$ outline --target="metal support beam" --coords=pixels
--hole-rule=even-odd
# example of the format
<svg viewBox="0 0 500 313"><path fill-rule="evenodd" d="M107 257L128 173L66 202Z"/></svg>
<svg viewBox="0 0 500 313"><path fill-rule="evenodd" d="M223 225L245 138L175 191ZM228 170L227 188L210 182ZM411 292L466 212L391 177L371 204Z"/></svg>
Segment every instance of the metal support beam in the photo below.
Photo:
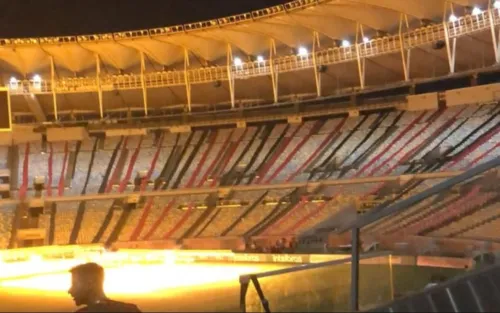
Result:
<svg viewBox="0 0 500 313"><path fill-rule="evenodd" d="M36 118L37 122L41 123L46 122L47 119L43 109L38 99L37 95L33 94L24 94L24 97L27 103L30 110Z"/></svg>
<svg viewBox="0 0 500 313"><path fill-rule="evenodd" d="M143 51L140 52L141 66L141 84L143 96L143 98L144 112L146 117L148 114L148 107L147 94L147 90L145 80L145 73L146 69L145 62L145 55Z"/></svg>
<svg viewBox="0 0 500 313"><path fill-rule="evenodd" d="M278 89L278 72L274 64L274 58L276 55L276 47L274 39L270 39L270 49L269 62L273 92L274 99L274 103L278 103L279 90Z"/></svg>
<svg viewBox="0 0 500 313"><path fill-rule="evenodd" d="M410 79L410 62L411 50L406 48L405 45L403 29L404 26L408 31L410 29L409 25L408 16L405 14L401 13L400 15L399 28L399 34L400 48L404 77L405 81L409 81Z"/></svg>
<svg viewBox="0 0 500 313"><path fill-rule="evenodd" d="M450 38L450 33L449 28L450 24L448 21L444 21L443 24L444 28L445 40L447 52L448 62L449 64L450 74L454 74L455 72L455 66L456 46L457 39L456 37L452 38Z"/></svg>
<svg viewBox="0 0 500 313"><path fill-rule="evenodd" d="M454 15L454 6L453 1L447 0L444 2L443 19L441 20L446 21L448 21L450 15ZM449 16L448 14L448 9L450 14Z"/></svg>
<svg viewBox="0 0 500 313"><path fill-rule="evenodd" d="M454 177L461 174L461 171L456 171L452 172L445 172L427 173L399 176L391 176L369 177L320 181L316 182L268 184L256 185L240 185L228 187L206 188L166 189L168 190L147 191L140 193L135 192L116 194L118 193L104 194L92 194L43 198L47 202L65 202L95 200L109 200L124 199L130 197L152 197L159 196L163 197L170 196L201 195L206 194L228 192L228 188L233 192L258 191L285 189L290 189L303 188L307 190L315 190L322 186L334 186L373 183L397 181L401 179L434 179ZM0 200L0 206L7 205L18 204L18 200Z"/></svg>
<svg viewBox="0 0 500 313"><path fill-rule="evenodd" d="M234 108L235 106L235 94L234 87L235 83L233 67L233 61L232 48L230 44L227 44L227 62L228 80L230 95L231 107Z"/></svg>
<svg viewBox="0 0 500 313"><path fill-rule="evenodd" d="M51 78L51 88L53 100L53 104L54 116L55 120L58 121L58 113L57 100L56 87L55 89L56 83L56 77L54 60L53 56L50 56L50 60Z"/></svg>
<svg viewBox="0 0 500 313"><path fill-rule="evenodd" d="M365 88L365 77L366 59L362 57L361 56L360 41L363 42L364 36L364 32L361 24L357 22L356 38L355 43L357 59L358 71L360 83L360 88L363 89Z"/></svg>
<svg viewBox="0 0 500 313"><path fill-rule="evenodd" d="M188 112L191 112L191 103L192 105L191 98L191 86L189 76L189 71L190 63L189 56L189 52L185 47L184 49L184 78L186 90L187 108Z"/></svg>
<svg viewBox="0 0 500 313"><path fill-rule="evenodd" d="M489 16L490 26L492 38L492 42L494 51L495 59L496 63L500 63L500 31L497 38L497 33L495 25L495 17L494 10L490 9L488 12ZM490 4L491 6L491 1Z"/></svg>
<svg viewBox="0 0 500 313"><path fill-rule="evenodd" d="M359 262L360 260L359 255L359 251L360 241L359 240L360 232L358 228L353 228L351 238L351 283L350 302L350 306L351 312L357 312L359 309Z"/></svg>
<svg viewBox="0 0 500 313"><path fill-rule="evenodd" d="M312 56L314 71L316 85L317 97L321 97L321 73L319 69L320 63L317 58L317 54L316 53L320 48L320 43L319 36L318 32L314 31L313 34L313 39Z"/></svg>
<svg viewBox="0 0 500 313"><path fill-rule="evenodd" d="M99 55L95 52L96 70L96 81L98 97L99 108L100 118L103 119L104 117L103 102L103 98L101 84L101 72L100 59Z"/></svg>

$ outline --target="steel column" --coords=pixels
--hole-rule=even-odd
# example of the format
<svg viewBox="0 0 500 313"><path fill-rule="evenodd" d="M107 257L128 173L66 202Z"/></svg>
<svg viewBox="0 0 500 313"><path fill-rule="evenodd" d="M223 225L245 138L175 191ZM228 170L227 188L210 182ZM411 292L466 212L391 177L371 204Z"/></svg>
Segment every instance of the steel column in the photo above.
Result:
<svg viewBox="0 0 500 313"><path fill-rule="evenodd" d="M500 32L497 39L497 32L495 26L495 15L494 10L499 10L493 8L488 11L492 38L492 42L495 56L495 59L496 63L500 63L500 52L499 54L500 46Z"/></svg>
<svg viewBox="0 0 500 313"><path fill-rule="evenodd" d="M361 56L361 51L360 47L361 43L359 41L363 42L364 34L364 32L361 24L357 22L357 26L355 44L357 60L359 78L360 82L360 88L363 89L365 88L365 77L366 59L362 57ZM360 37L361 34L361 39Z"/></svg>
<svg viewBox="0 0 500 313"><path fill-rule="evenodd" d="M233 65L233 61L232 48L230 44L227 44L227 62L228 80L230 95L231 107L234 108L235 106L235 98L234 85L235 81L234 78Z"/></svg>
<svg viewBox="0 0 500 313"><path fill-rule="evenodd" d="M351 285L350 302L350 306L351 312L357 312L359 308L359 260L360 262L359 255L359 248L360 242L359 237L360 233L359 228L353 228L351 232L352 233L351 238Z"/></svg>
<svg viewBox="0 0 500 313"><path fill-rule="evenodd" d="M409 25L408 18L406 14L401 13L400 15L399 28L399 33L400 49L402 61L404 77L405 81L409 81L410 79L410 60L411 50L406 48L404 39L403 26L405 26L407 30L409 29Z"/></svg>
<svg viewBox="0 0 500 313"><path fill-rule="evenodd" d="M141 66L141 84L143 96L143 98L144 112L146 117L148 114L148 109L147 94L147 90L145 80L145 73L146 69L145 62L145 55L143 51L140 52Z"/></svg>
<svg viewBox="0 0 500 313"><path fill-rule="evenodd" d="M100 58L98 54L96 52L95 56L96 66L96 81L98 97L98 98L100 117L102 119L104 118L103 103L103 98L101 84L101 73Z"/></svg>
<svg viewBox="0 0 500 313"><path fill-rule="evenodd" d="M444 2L443 17L443 21L447 21L449 19L448 12L448 7L449 9L451 14L454 15L454 6L452 1L448 0L447 0Z"/></svg>
<svg viewBox="0 0 500 313"><path fill-rule="evenodd" d="M275 66L274 62L274 58L276 54L276 47L274 39L270 39L270 49L269 62L273 92L274 99L274 103L277 103L278 101L279 90L278 89L278 72Z"/></svg>
<svg viewBox="0 0 500 313"><path fill-rule="evenodd" d="M57 103L56 84L56 77L54 60L53 56L50 56L50 60L51 78L51 88L53 100L53 107L55 120L58 121L58 110Z"/></svg>
<svg viewBox="0 0 500 313"><path fill-rule="evenodd" d="M317 55L316 52L320 47L320 43L319 36L318 32L314 31L313 34L313 41L312 56L314 71L316 85L317 97L321 97L321 74L319 70L319 63L317 59Z"/></svg>
<svg viewBox="0 0 500 313"><path fill-rule="evenodd" d="M189 70L188 72L190 65L189 56L189 52L185 47L184 50L184 80L186 89L186 93L187 103L188 112L191 112L191 86L189 78Z"/></svg>
<svg viewBox="0 0 500 313"><path fill-rule="evenodd" d="M456 73L455 72L455 63L456 47L457 37L451 38L450 37L449 27L450 23L444 20L443 24L444 28L445 40L447 52L448 62L449 62L450 74Z"/></svg>

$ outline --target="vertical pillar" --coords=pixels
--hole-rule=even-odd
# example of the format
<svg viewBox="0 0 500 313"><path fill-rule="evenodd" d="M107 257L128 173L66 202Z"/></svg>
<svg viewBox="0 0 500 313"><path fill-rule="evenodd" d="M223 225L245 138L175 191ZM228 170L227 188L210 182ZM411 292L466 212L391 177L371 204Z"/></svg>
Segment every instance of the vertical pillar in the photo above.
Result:
<svg viewBox="0 0 500 313"><path fill-rule="evenodd" d="M453 2L449 1L451 0L446 0L444 3L443 17L443 21L445 21L449 20L448 9L449 9L451 14L454 14L454 9Z"/></svg>
<svg viewBox="0 0 500 313"><path fill-rule="evenodd" d="M148 108L147 95L147 91L145 79L145 73L146 69L145 62L145 56L143 51L140 52L141 66L141 84L143 96L143 98L144 112L146 117L148 114Z"/></svg>
<svg viewBox="0 0 500 313"><path fill-rule="evenodd" d="M497 37L497 33L495 25L495 11L499 10L491 7L491 1L490 3L490 8L488 11L491 33L492 37L492 41L495 57L495 59L496 63L500 63L500 52L499 54L500 46L500 32L498 35L498 39Z"/></svg>
<svg viewBox="0 0 500 313"><path fill-rule="evenodd" d="M405 81L409 81L410 79L410 58L411 52L410 48L405 47L405 44L403 28L404 26L407 31L409 29L409 25L408 18L406 14L401 13L400 15L399 28L399 34L400 48L404 77Z"/></svg>
<svg viewBox="0 0 500 313"><path fill-rule="evenodd" d="M189 74L188 70L190 65L189 56L189 52L185 47L184 52L184 78L186 90L187 108L189 113L190 111L191 113L191 86L189 78Z"/></svg>
<svg viewBox="0 0 500 313"><path fill-rule="evenodd" d="M359 309L359 228L352 228L351 245L352 249L351 256L351 283L350 306L351 312L357 312Z"/></svg>
<svg viewBox="0 0 500 313"><path fill-rule="evenodd" d="M95 56L96 68L96 80L98 96L99 110L100 114L100 118L102 119L104 118L103 105L103 100L101 84L101 72L100 59L98 54L96 52Z"/></svg>
<svg viewBox="0 0 500 313"><path fill-rule="evenodd" d="M362 26L360 23L357 23L356 37L355 42L356 54L358 67L358 71L360 82L360 88L363 89L365 88L365 77L366 59L363 57L361 57L360 40L363 42L364 36L364 34Z"/></svg>
<svg viewBox="0 0 500 313"><path fill-rule="evenodd" d="M54 60L53 56L50 56L50 60L51 78L51 88L53 100L53 107L55 120L58 121L58 112L57 101L56 86L55 71L55 67Z"/></svg>
<svg viewBox="0 0 500 313"><path fill-rule="evenodd" d="M455 65L456 45L457 39L456 37L452 38L450 38L450 29L449 31L450 22L446 21L443 22L444 27L445 41L448 60L450 72L452 75L455 71Z"/></svg>
<svg viewBox="0 0 500 313"><path fill-rule="evenodd" d="M276 54L276 47L274 39L270 39L270 52L269 59L271 78L272 85L273 91L274 103L277 103L278 101L279 92L278 87L278 72L275 66L274 62L274 58Z"/></svg>
<svg viewBox="0 0 500 313"><path fill-rule="evenodd" d="M313 42L312 55L314 70L315 79L316 85L317 97L321 97L321 74L319 70L320 65L317 59L316 51L320 48L320 44L319 35L315 30L313 33Z"/></svg>
<svg viewBox="0 0 500 313"><path fill-rule="evenodd" d="M233 64L233 60L232 49L230 44L227 44L227 64L228 78L230 95L231 107L234 108L235 106L235 101L234 82Z"/></svg>
<svg viewBox="0 0 500 313"><path fill-rule="evenodd" d="M394 299L394 281L393 268L392 255L393 254L389 255L389 270L390 278L389 276L390 282L390 298L392 302Z"/></svg>

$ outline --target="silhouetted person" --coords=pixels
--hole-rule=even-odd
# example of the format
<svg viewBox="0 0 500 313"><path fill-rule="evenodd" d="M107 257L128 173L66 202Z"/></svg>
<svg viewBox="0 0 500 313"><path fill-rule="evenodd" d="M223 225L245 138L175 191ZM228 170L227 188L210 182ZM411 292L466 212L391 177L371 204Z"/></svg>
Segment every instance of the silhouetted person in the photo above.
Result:
<svg viewBox="0 0 500 313"><path fill-rule="evenodd" d="M104 278L104 268L95 263L86 263L75 267L70 270L72 277L71 287L68 291L77 306L86 305L75 312L141 312L136 305L111 300L107 298L103 290Z"/></svg>

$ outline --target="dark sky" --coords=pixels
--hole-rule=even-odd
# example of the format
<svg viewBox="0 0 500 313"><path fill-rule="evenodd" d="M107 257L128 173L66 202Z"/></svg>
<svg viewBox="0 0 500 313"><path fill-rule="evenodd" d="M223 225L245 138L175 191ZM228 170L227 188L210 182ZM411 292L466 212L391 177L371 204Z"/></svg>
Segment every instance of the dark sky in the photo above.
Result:
<svg viewBox="0 0 500 313"><path fill-rule="evenodd" d="M40 36L71 35L129 30L167 26L197 21L245 12L287 2L287 0L0 0L0 38Z"/></svg>

